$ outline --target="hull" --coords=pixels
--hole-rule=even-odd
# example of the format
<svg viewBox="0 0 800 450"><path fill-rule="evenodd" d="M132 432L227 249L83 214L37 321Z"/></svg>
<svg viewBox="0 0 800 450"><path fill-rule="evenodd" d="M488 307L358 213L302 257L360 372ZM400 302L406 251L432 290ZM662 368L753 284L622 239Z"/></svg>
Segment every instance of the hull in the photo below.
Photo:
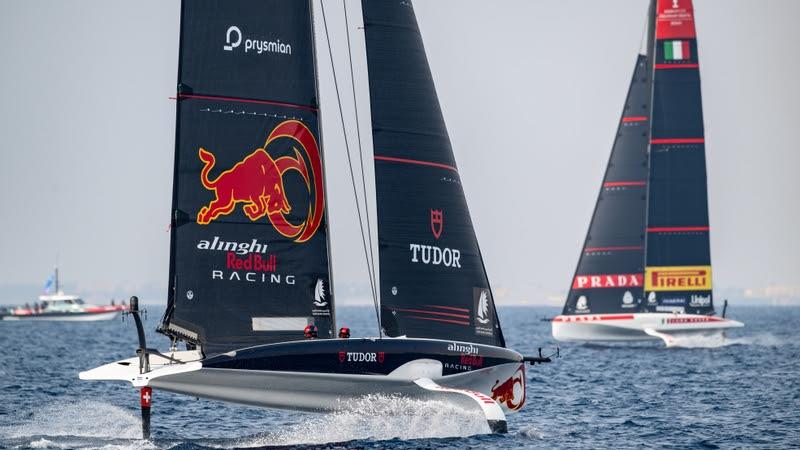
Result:
<svg viewBox="0 0 800 450"><path fill-rule="evenodd" d="M50 313L23 315L7 315L2 317L2 320L11 321L104 321L114 319L119 315L120 311L109 311L107 312L87 312L65 313Z"/></svg>
<svg viewBox="0 0 800 450"><path fill-rule="evenodd" d="M554 338L563 341L597 341L597 342L654 340L661 339L667 341L669 336L680 335L718 333L728 329L743 327L741 322L713 316L666 313L635 313L633 314L595 314L564 316L557 316L552 321L552 333Z"/></svg>
<svg viewBox="0 0 800 450"><path fill-rule="evenodd" d="M171 355L183 362L177 364L151 354L151 372L139 374L138 357L113 363L80 373L80 378L87 380L117 380L130 382L135 386L149 386L182 394L263 407L309 411L332 411L350 408L357 401L371 395L392 395L429 400L440 400L467 408L482 408L489 421L505 420L503 414L518 412L525 404L525 372L523 359L519 353L503 348L465 343L427 339L328 339L263 345L204 358L197 352L178 352ZM495 407L497 412L486 411Z"/></svg>

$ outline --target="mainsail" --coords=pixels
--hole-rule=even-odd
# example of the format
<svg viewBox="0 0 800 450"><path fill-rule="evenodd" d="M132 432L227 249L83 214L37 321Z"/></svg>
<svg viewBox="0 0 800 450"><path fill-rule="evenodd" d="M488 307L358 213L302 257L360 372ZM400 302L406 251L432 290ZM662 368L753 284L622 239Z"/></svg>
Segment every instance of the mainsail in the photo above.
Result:
<svg viewBox="0 0 800 450"><path fill-rule="evenodd" d="M696 314L713 313L709 237L709 225L704 130L697 45L692 0L657 0L654 52L653 113L651 131L646 251L645 286L648 308L652 310L678 310Z"/></svg>
<svg viewBox="0 0 800 450"><path fill-rule="evenodd" d="M177 105L177 125L172 215L169 304L160 330L172 337L202 346L206 354L254 345L302 338L305 325L316 324L321 338L334 336L333 302L330 285L322 152L318 137L319 117L310 1L191 0L182 3Z"/></svg>
<svg viewBox="0 0 800 450"><path fill-rule="evenodd" d="M589 228L563 312L564 315L575 314L633 312L641 309L644 296L643 288L644 256L644 235L646 207L647 151L648 146L651 82L648 71L647 55L638 55L637 60L614 144Z"/></svg>
<svg viewBox="0 0 800 450"><path fill-rule="evenodd" d="M381 325L387 335L447 339L505 346L487 277L469 213L452 149L441 111L412 4L409 0L378 1L363 0L362 5L365 33L372 119L377 203L380 275Z"/></svg>

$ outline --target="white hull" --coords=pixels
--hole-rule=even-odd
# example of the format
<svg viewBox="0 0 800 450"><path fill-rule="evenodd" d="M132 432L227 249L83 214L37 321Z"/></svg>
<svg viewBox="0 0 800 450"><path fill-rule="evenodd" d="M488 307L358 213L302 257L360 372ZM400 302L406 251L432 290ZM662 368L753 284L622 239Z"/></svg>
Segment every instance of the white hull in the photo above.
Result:
<svg viewBox="0 0 800 450"><path fill-rule="evenodd" d="M405 364L387 375L372 375L207 368L201 365L199 352L187 351L169 354L185 363L171 364L165 359L151 355L151 372L139 374L137 357L101 366L79 374L83 380L115 380L131 382L135 386L148 386L186 395L270 408L310 411L335 411L355 407L355 402L369 395L382 394L429 400L442 400L466 409L480 409L490 423L505 423L505 413L517 412L525 403L525 384L524 363L509 363L442 377L442 363L431 359L418 359Z"/></svg>
<svg viewBox="0 0 800 450"><path fill-rule="evenodd" d="M728 329L743 327L743 323L733 320L713 316L667 313L635 313L631 314L594 314L563 316L557 316L552 321L552 333L555 338L562 341L633 341L661 339L671 346L671 336L680 335L717 333Z"/></svg>
<svg viewBox="0 0 800 450"><path fill-rule="evenodd" d="M111 312L89 313L66 313L62 315L48 315L44 314L40 315L15 315L3 316L1 320L12 321L96 321L105 321L113 319L119 315L120 311L109 311Z"/></svg>

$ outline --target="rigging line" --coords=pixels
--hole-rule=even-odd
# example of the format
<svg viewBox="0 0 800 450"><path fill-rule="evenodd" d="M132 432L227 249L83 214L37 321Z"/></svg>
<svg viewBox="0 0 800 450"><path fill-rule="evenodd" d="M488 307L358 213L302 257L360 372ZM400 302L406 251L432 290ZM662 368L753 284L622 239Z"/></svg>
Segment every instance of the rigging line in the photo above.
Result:
<svg viewBox="0 0 800 450"><path fill-rule="evenodd" d="M343 111L336 73L332 54L332 50L327 23L324 5L324 0L320 0L320 3L328 50L330 60L337 100L337 103L340 114L340 119L343 132L352 186L355 198L365 258L368 271L370 270L369 259L363 221L353 168L352 162L344 119ZM374 281L370 273L369 280L374 304L378 321L378 335L382 338L379 309Z"/></svg>
<svg viewBox="0 0 800 450"><path fill-rule="evenodd" d="M357 139L361 170L361 175L362 187L364 195L364 204L366 220L367 233L369 245L369 260L371 275L373 279L373 283L377 286L377 278L375 272L375 262L373 250L373 242L371 234L370 213L369 213L367 188L366 187L362 141L360 133L360 124L355 86L353 63L347 9L346 0L342 0L343 4L344 16L347 39L351 86L356 123ZM380 323L380 310L378 307L378 319Z"/></svg>

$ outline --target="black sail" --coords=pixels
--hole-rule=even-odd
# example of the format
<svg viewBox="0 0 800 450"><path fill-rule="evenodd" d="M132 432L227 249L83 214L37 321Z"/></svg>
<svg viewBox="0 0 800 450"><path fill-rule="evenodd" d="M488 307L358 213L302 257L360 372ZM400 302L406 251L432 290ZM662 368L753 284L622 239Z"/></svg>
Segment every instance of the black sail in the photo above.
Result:
<svg viewBox="0 0 800 450"><path fill-rule="evenodd" d="M680 310L689 313L704 314L713 313L709 240L709 224L704 132L697 45L692 4L691 0L659 0L657 4L654 50L655 58L654 65L653 112L651 134L646 251L645 285L648 309L656 311Z"/></svg>
<svg viewBox="0 0 800 450"><path fill-rule="evenodd" d="M447 131L443 118L412 4L407 0L363 0L362 4L366 41L375 161L380 273L381 325L387 335L448 339L503 346L504 341Z"/></svg>
<svg viewBox="0 0 800 450"><path fill-rule="evenodd" d="M190 0L182 3L175 163L172 212L169 304L160 331L189 343L200 344L207 354L251 345L302 338L306 324L317 324L320 337L333 337L334 324L329 270L322 153L318 137L319 121L310 1Z"/></svg>
<svg viewBox="0 0 800 450"><path fill-rule="evenodd" d="M639 54L599 195L572 283L563 311L565 315L575 314L636 312L642 309L644 298L643 285L646 203L647 156L649 128L651 81L649 74L648 57Z"/></svg>

